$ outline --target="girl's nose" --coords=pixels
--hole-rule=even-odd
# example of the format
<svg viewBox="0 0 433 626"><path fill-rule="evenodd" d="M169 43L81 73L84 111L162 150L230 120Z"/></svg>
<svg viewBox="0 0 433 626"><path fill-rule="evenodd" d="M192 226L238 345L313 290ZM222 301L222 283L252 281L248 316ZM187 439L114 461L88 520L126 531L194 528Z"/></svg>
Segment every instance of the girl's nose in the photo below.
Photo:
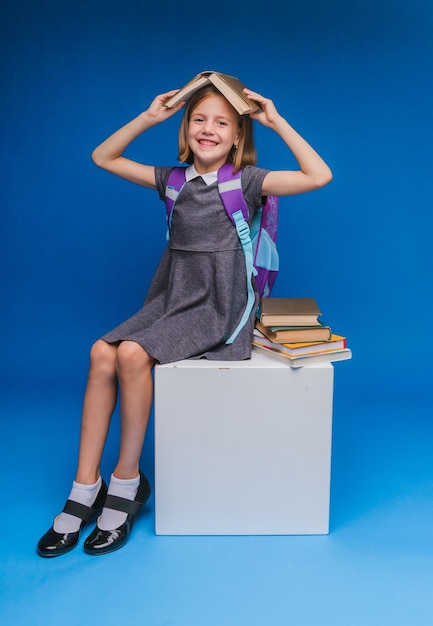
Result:
<svg viewBox="0 0 433 626"><path fill-rule="evenodd" d="M203 129L206 134L211 134L213 131L213 126L212 124L209 120L205 122L204 127Z"/></svg>

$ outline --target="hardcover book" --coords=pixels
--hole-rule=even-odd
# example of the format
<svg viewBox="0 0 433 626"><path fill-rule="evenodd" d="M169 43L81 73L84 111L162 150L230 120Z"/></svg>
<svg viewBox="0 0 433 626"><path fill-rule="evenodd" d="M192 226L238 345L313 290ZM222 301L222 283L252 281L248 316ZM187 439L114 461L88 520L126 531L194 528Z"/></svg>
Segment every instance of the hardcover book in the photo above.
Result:
<svg viewBox="0 0 433 626"><path fill-rule="evenodd" d="M318 317L322 314L314 298L278 298L266 297L261 299L260 306L260 322L266 326L309 326L320 325Z"/></svg>
<svg viewBox="0 0 433 626"><path fill-rule="evenodd" d="M274 343L283 344L293 342L327 341L331 338L331 329L330 327L320 323L316 326L308 326L304 327L300 326L286 327L278 327L270 328L261 324L259 320L256 320L256 328L264 335Z"/></svg>
<svg viewBox="0 0 433 626"><path fill-rule="evenodd" d="M329 341L299 342L294 343L276 344L266 337L255 328L253 338L253 345L256 345L278 350L279 351L293 357L305 354L315 354L319 353L345 349L347 347L346 342L346 338L340 335L332 334Z"/></svg>
<svg viewBox="0 0 433 626"><path fill-rule="evenodd" d="M230 103L240 115L248 114L256 111L260 109L259 105L245 96L243 90L245 86L238 78L225 74L212 71L205 71L200 73L185 85L173 96L166 101L165 106L171 108L183 100L187 100L194 93L201 88L208 84L212 84Z"/></svg>
<svg viewBox="0 0 433 626"><path fill-rule="evenodd" d="M274 359L287 363L290 367L295 368L311 365L317 363L333 362L338 361L347 360L352 358L352 352L348 348L315 354L307 355L301 355L292 357L276 349L269 348L253 344L253 349Z"/></svg>

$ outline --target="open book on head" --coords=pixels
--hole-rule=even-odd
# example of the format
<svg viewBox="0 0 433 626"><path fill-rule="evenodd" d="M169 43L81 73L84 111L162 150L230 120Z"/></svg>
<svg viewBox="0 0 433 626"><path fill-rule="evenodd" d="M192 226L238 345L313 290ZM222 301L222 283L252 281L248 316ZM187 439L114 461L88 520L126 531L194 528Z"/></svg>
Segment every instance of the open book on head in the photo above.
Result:
<svg viewBox="0 0 433 626"><path fill-rule="evenodd" d="M166 101L165 106L171 108L180 102L189 98L198 90L208 84L212 84L230 103L240 115L248 114L259 110L260 108L258 104L246 97L243 91L245 85L238 79L229 75L213 71L204 71L197 75L185 85L173 96Z"/></svg>

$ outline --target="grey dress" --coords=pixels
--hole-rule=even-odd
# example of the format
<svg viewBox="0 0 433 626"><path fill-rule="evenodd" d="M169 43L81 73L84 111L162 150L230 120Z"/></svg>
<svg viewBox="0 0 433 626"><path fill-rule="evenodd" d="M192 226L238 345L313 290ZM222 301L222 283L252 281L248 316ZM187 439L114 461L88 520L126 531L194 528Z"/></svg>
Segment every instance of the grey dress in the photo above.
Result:
<svg viewBox="0 0 433 626"><path fill-rule="evenodd" d="M216 181L208 186L200 176L186 183L173 209L170 240L153 278L143 307L130 318L102 337L108 344L130 339L138 343L161 364L189 358L206 358L212 360L243 360L251 357L251 343L255 312L254 306L248 321L232 344L225 343L237 326L245 310L247 294L247 285L244 254L235 229L227 215L219 195ZM242 172L242 188L250 213L250 221L261 202L261 187L267 170L248 165ZM156 181L159 194L163 201L167 178L172 168L156 167Z"/></svg>

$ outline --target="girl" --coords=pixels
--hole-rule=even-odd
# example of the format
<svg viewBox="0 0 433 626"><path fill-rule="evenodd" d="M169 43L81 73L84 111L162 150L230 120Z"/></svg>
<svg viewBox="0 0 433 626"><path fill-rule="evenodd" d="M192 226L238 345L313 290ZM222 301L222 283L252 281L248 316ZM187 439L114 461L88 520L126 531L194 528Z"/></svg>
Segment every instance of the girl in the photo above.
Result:
<svg viewBox="0 0 433 626"><path fill-rule="evenodd" d="M187 182L178 199L173 215L169 244L163 255L142 308L132 317L97 341L91 349L89 375L83 404L81 434L77 474L67 503L51 528L38 542L38 553L45 557L65 554L77 545L81 531L90 519L103 509L96 526L85 542L84 549L88 554L103 554L119 548L127 541L136 515L150 495L150 485L138 467L152 401L152 369L156 363L165 363L192 357L223 360L241 360L250 358L255 306L249 320L231 344L224 343L236 327L245 309L246 297L245 257L235 229L226 214L218 193L216 172L227 162L233 162L235 170L242 169L242 189L252 218L263 196L297 194L319 188L331 180L331 170L314 150L277 111L272 101L246 88L245 95L259 104L261 111L241 117L214 87L208 86L195 93L187 104L179 133L179 161L188 163ZM128 145L146 130L176 114L185 103L170 109L163 105L177 90L156 97L148 109L116 132L95 149L92 158L99 167L130 181L158 191L163 200L170 168L145 165L125 158L123 154ZM270 171L255 167L256 158L252 132L252 119L275 131L293 153L299 164L298 171ZM119 458L107 488L100 475L100 462L117 396L120 385L121 435Z"/></svg>

